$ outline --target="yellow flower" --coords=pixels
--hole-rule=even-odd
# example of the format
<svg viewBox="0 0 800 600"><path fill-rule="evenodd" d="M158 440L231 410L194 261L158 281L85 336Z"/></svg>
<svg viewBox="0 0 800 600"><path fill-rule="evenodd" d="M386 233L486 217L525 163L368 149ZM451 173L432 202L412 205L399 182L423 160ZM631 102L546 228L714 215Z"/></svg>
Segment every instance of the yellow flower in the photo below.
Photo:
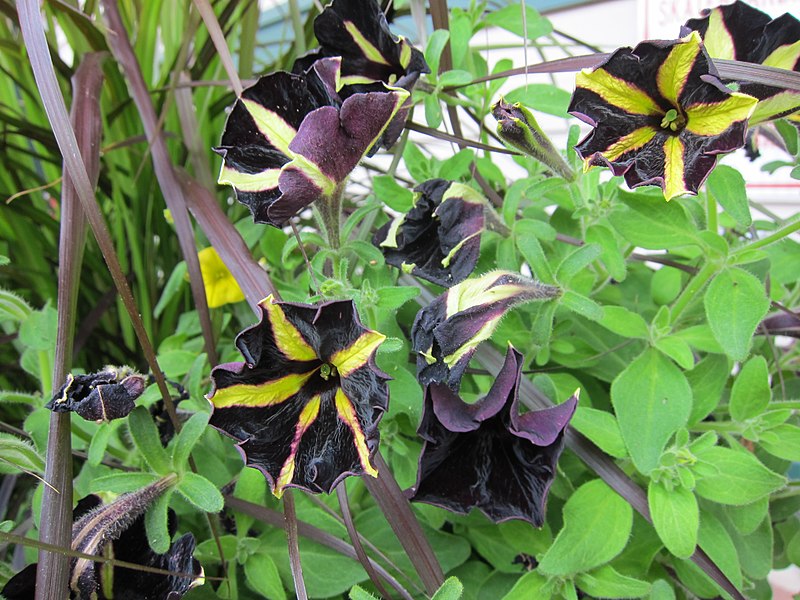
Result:
<svg viewBox="0 0 800 600"><path fill-rule="evenodd" d="M199 251L198 256L209 308L216 308L228 304L242 301L245 297L240 287L213 247L209 247Z"/></svg>

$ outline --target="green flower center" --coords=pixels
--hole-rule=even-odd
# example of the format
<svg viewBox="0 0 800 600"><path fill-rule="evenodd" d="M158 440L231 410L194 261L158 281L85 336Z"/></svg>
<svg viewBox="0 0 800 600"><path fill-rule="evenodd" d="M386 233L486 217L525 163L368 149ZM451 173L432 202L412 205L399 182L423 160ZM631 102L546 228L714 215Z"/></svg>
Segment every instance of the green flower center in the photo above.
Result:
<svg viewBox="0 0 800 600"><path fill-rule="evenodd" d="M323 380L328 381L329 378L338 376L337 368L333 365L327 363L323 363L320 368L320 375Z"/></svg>
<svg viewBox="0 0 800 600"><path fill-rule="evenodd" d="M660 124L662 128L677 132L683 129L686 125L686 118L674 108L667 111Z"/></svg>

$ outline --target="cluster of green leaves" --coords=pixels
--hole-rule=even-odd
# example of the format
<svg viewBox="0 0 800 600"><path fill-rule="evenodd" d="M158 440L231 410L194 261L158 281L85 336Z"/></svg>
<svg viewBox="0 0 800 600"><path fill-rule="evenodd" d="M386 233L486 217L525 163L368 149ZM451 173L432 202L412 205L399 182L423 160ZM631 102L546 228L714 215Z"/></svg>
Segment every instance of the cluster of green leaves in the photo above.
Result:
<svg viewBox="0 0 800 600"><path fill-rule="evenodd" d="M299 234L252 223L245 207L228 201L224 211L285 301L354 298L365 325L386 335L377 364L392 376L390 410L381 424L381 450L401 488L414 485L421 442L416 434L424 393L415 377L408 332L421 303L443 290L411 279L388 266L371 241L375 228L413 205L412 186L434 177L462 181L487 194L509 232L485 232L476 274L498 268L530 274L565 291L558 300L519 307L505 317L490 342L502 350L509 341L526 357L525 373L543 395L558 404L580 387L580 404L571 426L596 445L595 453L611 457L646 494L652 525L568 448L562 457L543 529L516 521L494 525L478 512L463 517L423 504L413 508L448 578L434 598L639 598L729 597L690 559L698 545L746 597L770 598L767 572L800 561L800 493L789 469L800 457L798 346L763 327L764 317L800 306L800 244L790 237L798 220L782 220L748 200L744 178L730 166L718 165L700 196L667 202L648 189L628 191L596 169L565 182L534 159L469 148L467 142L445 156L417 135L402 138L390 168L372 176L358 172L347 189L340 243L330 244L311 218L301 217ZM142 137L141 123L117 66L108 60L102 107L105 130L98 196L165 375L190 391L178 406L183 430L171 437L153 385L127 419L99 425L72 418L76 497L95 492L107 500L175 473L175 484L146 514L150 545L159 552L168 548L167 507L177 512L181 531L194 531L208 582L186 598L292 598L293 578L281 524L266 518L280 508L259 472L244 467L232 443L207 426L209 365L176 239ZM56 333L54 266L58 257L58 206L47 191L30 191L0 209L0 303L0 403L0 472L43 474ZM209 148L216 144L232 94L216 86L178 87L183 69L196 81L219 79L223 69L192 5L155 0L124 5L137 56L163 121L172 160L226 200L228 189L214 188L210 174L218 165ZM477 43L487 25L531 38L530 47L558 40L547 20L528 7L523 31L519 3L488 12L484 1L450 11L450 29L431 34L424 52L432 71L413 93L429 128L443 129L451 107L488 125L476 135L483 144L498 146L490 111L506 78L464 85L515 66L506 58L490 67ZM7 134L0 180L0 196L59 183L61 161L19 39L11 6L0 23L0 66L13 77L0 79L0 118ZM370 598L376 591L362 565L325 540L350 540L335 498L296 496L298 519L308 527L299 545L309 597ZM79 336L73 363L89 372L109 363L145 364L96 247L87 245L77 311ZM415 569L362 481L347 482L350 508L368 554L415 597L424 597ZM257 3L230 3L216 11L245 78L253 73ZM59 3L48 3L46 11L76 56L106 47L104 34L86 15ZM18 478L9 500L0 506L0 532L38 525L43 484L34 478ZM570 92L542 82L511 82L506 97L547 115L565 118ZM220 362L239 360L233 338L254 319L245 302L211 310ZM769 169L799 169L798 129L779 121L775 127L787 151L785 160L767 165ZM466 400L484 395L492 380L477 359L460 392ZM210 529L204 513L220 513L228 496L264 509L266 513L226 509ZM572 149L580 132L572 124L564 152L574 170L582 170ZM268 69L290 64L299 44ZM62 62L59 69L65 91L72 68ZM4 562L0 585L13 573ZM197 249L209 243L198 228Z"/></svg>

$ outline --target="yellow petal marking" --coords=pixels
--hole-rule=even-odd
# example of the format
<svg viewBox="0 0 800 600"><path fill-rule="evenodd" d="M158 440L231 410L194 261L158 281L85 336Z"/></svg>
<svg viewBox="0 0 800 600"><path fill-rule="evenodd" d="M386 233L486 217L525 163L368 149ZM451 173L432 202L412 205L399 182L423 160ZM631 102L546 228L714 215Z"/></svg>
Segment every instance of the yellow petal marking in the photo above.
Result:
<svg viewBox="0 0 800 600"><path fill-rule="evenodd" d="M303 436L319 415L321 400L321 395L315 395L308 402L299 415L289 455L283 466L274 486L273 493L276 497L280 498L283 494L284 490L292 481L296 464L295 460L298 447Z"/></svg>
<svg viewBox="0 0 800 600"><path fill-rule="evenodd" d="M665 160L664 171L664 197L668 201L677 196L688 193L684 180L684 162L683 158L684 150L684 146L680 139L676 136L669 136L664 145Z"/></svg>
<svg viewBox="0 0 800 600"><path fill-rule="evenodd" d="M713 136L721 134L736 122L748 119L756 107L758 100L751 96L737 92L732 94L722 102L706 104L697 104L686 108L687 123L686 128L689 132L702 136Z"/></svg>
<svg viewBox="0 0 800 600"><path fill-rule="evenodd" d="M238 384L215 390L214 394L209 399L216 408L226 408L235 406L250 407L260 407L273 406L286 401L298 392L318 369L315 369L306 373L298 374L292 374L260 384Z"/></svg>
<svg viewBox="0 0 800 600"><path fill-rule="evenodd" d="M615 77L601 68L593 71L585 69L576 76L576 87L584 88L597 94L606 102L631 114L652 115L659 115L664 112L647 93L628 81Z"/></svg>
<svg viewBox="0 0 800 600"><path fill-rule="evenodd" d="M488 320L484 326L469 340L461 346L452 354L443 357L443 361L449 368L453 368L467 353L478 346L481 342L490 338L501 318L501 316L493 319Z"/></svg>
<svg viewBox="0 0 800 600"><path fill-rule="evenodd" d="M772 52L762 63L765 66L794 70L795 66L800 58L800 40L793 43L781 46Z"/></svg>
<svg viewBox="0 0 800 600"><path fill-rule="evenodd" d="M390 65L381 53L371 42L367 40L353 22L349 21L343 21L346 29L354 41L362 51L365 57L372 62L388 66Z"/></svg>
<svg viewBox="0 0 800 600"><path fill-rule="evenodd" d="M473 279L468 279L450 288L447 293L445 318L449 318L458 313L472 307L489 304L503 300L519 294L525 289L519 285L509 283L492 286L499 278L504 276L508 272L494 271Z"/></svg>
<svg viewBox="0 0 800 600"><path fill-rule="evenodd" d="M385 339L383 334L371 330L364 333L354 342L348 347L335 353L331 358L330 362L335 366L338 372L341 377L346 377L359 368L366 364L369 358L372 354Z"/></svg>
<svg viewBox="0 0 800 600"><path fill-rule="evenodd" d="M271 326L275 343L279 350L290 360L303 361L314 360L318 358L316 352L304 339L296 328L291 323L286 316L281 306L275 302L272 295L260 302L261 307L265 309Z"/></svg>
<svg viewBox="0 0 800 600"><path fill-rule="evenodd" d="M647 126L635 130L619 139L611 145L605 151L601 151L601 155L610 162L617 160L618 158L628 152L639 149L651 141L657 132L653 127Z"/></svg>
<svg viewBox="0 0 800 600"><path fill-rule="evenodd" d="M297 131L279 115L256 102L242 97L241 101L253 118L258 129L269 141L274 147L286 155L292 158L293 154L288 148L289 144L296 135Z"/></svg>
<svg viewBox="0 0 800 600"><path fill-rule="evenodd" d="M735 59L735 48L733 39L724 23L720 9L716 8L710 12L708 27L703 42L709 55L714 58L729 59Z"/></svg>
<svg viewBox="0 0 800 600"><path fill-rule="evenodd" d="M278 181L281 170L279 168L273 169L268 169L258 173L245 173L229 167L223 163L217 183L230 185L238 190L246 192L258 192L273 189L278 186Z"/></svg>
<svg viewBox="0 0 800 600"><path fill-rule="evenodd" d="M365 437L357 418L354 407L341 388L337 388L335 399L336 409L340 419L351 429L354 438L354 442L360 462L366 474L377 478L377 471L370 461L369 452L366 442Z"/></svg>
<svg viewBox="0 0 800 600"><path fill-rule="evenodd" d="M684 88L701 48L701 39L696 30L673 47L659 68L656 79L658 89L662 96L676 108L679 107L678 99Z"/></svg>

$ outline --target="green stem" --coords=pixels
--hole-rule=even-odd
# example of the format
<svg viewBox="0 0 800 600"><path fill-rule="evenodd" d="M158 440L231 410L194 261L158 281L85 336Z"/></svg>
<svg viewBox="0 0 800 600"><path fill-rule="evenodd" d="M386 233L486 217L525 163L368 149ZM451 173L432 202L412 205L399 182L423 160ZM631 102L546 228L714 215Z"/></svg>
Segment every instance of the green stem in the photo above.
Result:
<svg viewBox="0 0 800 600"><path fill-rule="evenodd" d="M797 219L764 238L755 241L743 247L732 253L731 257L733 258L744 252L762 248L778 241L779 241L800 230L800 219Z"/></svg>
<svg viewBox="0 0 800 600"><path fill-rule="evenodd" d="M305 37L305 33L300 10L297 0L290 0L289 2L290 14L295 38L294 42L296 55L299 56L305 53L306 49Z"/></svg>
<svg viewBox="0 0 800 600"><path fill-rule="evenodd" d="M718 233L718 213L717 204L714 198L710 193L706 193L707 219L707 229L715 233Z"/></svg>
<svg viewBox="0 0 800 600"><path fill-rule="evenodd" d="M698 298L698 294L705 285L716 273L717 269L717 265L713 263L706 263L701 270L694 275L672 306L670 317L671 324L676 323L681 313L687 308L690 303Z"/></svg>
<svg viewBox="0 0 800 600"><path fill-rule="evenodd" d="M316 209L315 213L318 217L318 221L321 229L324 230L330 249L338 251L341 245L341 238L340 227L342 203L342 195L344 184L338 186L330 198L322 200L314 204Z"/></svg>

